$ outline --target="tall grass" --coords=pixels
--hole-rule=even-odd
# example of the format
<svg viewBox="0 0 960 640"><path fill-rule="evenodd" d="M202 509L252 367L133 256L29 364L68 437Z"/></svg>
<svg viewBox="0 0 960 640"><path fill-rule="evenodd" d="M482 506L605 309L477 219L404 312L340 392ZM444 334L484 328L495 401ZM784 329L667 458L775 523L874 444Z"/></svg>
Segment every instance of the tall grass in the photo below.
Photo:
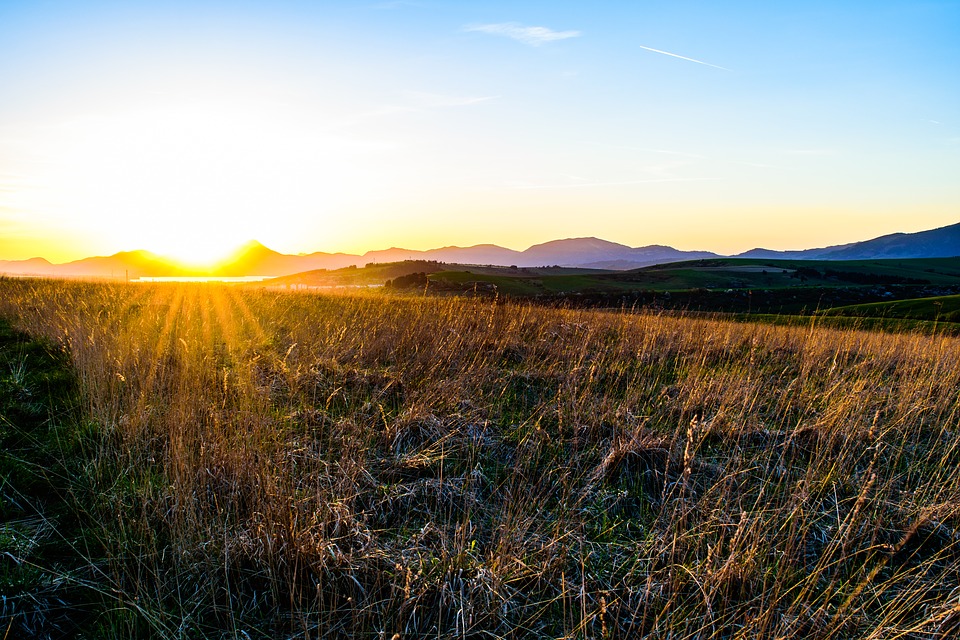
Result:
<svg viewBox="0 0 960 640"><path fill-rule="evenodd" d="M295 294L207 285L128 285L0 281L0 313L30 334L64 345L78 375L88 422L77 489L97 552L88 558L114 611L100 617L100 635L190 637L399 637L948 638L960 631L960 342L956 338L736 323L632 313L548 309L479 299Z"/></svg>

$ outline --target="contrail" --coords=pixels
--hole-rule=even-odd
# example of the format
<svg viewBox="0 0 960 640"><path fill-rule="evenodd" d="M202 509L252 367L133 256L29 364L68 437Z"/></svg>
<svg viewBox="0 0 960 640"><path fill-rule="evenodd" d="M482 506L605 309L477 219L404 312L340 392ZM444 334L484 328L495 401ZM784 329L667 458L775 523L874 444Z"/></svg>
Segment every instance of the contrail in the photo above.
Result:
<svg viewBox="0 0 960 640"><path fill-rule="evenodd" d="M711 67L726 71L730 71L730 69L695 59L673 53L652 48L641 45L636 45L641 48L649 51L673 57Z"/></svg>

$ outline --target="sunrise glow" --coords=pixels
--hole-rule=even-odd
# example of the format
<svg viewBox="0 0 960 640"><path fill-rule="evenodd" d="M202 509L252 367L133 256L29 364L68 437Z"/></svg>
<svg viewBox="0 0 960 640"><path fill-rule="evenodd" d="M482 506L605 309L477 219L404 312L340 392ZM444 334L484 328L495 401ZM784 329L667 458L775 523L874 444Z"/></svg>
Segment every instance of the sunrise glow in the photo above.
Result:
<svg viewBox="0 0 960 640"><path fill-rule="evenodd" d="M960 114L955 70L960 64L956 6L888 2L760 12L743 3L686 10L668 3L648 7L613 3L581 9L507 3L333 3L196 7L178 2L122 10L108 3L34 5L14 2L0 9L0 260L44 255L60 261L139 248L207 265L251 237L287 253L496 243L517 249L559 237L596 236L635 246L655 243L733 253L757 246L785 249L843 243L896 231L915 231L955 222L960 201Z"/></svg>
<svg viewBox="0 0 960 640"><path fill-rule="evenodd" d="M331 157L333 143L280 107L248 105L229 101L190 102L184 97L166 104L114 112L101 116L83 115L45 132L34 141L36 150L52 158L36 171L40 187L24 197L21 203L77 220L101 230L116 246L138 246L193 264L212 264L247 239L267 233L278 211L297 220L324 215L326 205L351 186L348 177L331 186L324 178L338 171Z"/></svg>

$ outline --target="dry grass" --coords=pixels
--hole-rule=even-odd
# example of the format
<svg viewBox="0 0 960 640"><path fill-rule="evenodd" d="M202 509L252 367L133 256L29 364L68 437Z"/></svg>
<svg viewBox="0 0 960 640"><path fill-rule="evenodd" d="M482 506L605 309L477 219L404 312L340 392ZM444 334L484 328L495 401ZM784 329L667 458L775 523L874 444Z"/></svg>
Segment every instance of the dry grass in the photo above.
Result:
<svg viewBox="0 0 960 640"><path fill-rule="evenodd" d="M89 558L116 611L101 619L102 636L233 637L399 637L950 638L960 630L960 341L953 338L746 324L640 314L548 309L480 300L273 293L207 285L169 286L0 281L0 313L30 333L62 344L72 357L90 420L78 486L104 556Z"/></svg>

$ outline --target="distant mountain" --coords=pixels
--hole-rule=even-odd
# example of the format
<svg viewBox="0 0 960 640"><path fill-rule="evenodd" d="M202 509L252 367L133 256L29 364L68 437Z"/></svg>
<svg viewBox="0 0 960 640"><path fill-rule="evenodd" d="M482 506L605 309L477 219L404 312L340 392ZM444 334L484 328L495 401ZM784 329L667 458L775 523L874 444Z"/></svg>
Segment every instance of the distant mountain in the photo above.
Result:
<svg viewBox="0 0 960 640"><path fill-rule="evenodd" d="M0 260L0 273L27 273L41 275L54 272L55 266L44 258L37 257L25 260Z"/></svg>
<svg viewBox="0 0 960 640"><path fill-rule="evenodd" d="M154 275L185 275L186 271L173 261L142 250L117 253L111 256L103 256L91 257L62 264L53 264L42 258L35 258L19 261L0 261L0 273L35 275L40 276L74 277L135 278Z"/></svg>
<svg viewBox="0 0 960 640"><path fill-rule="evenodd" d="M556 240L532 246L523 251L517 251L490 244L475 245L470 247L447 247L423 251L396 248L368 252L362 256L363 264L393 262L408 260L432 260L450 263L529 267L550 265L625 270L667 262L713 257L718 257L716 253L697 251L687 252L660 245L653 245L637 248L592 237ZM616 264L621 266L609 267L605 264Z"/></svg>
<svg viewBox="0 0 960 640"><path fill-rule="evenodd" d="M91 276L122 278L127 277L131 279L153 275L188 275L188 271L170 259L142 250L136 251L122 252L106 257L92 257L57 266L57 275L80 276Z"/></svg>
<svg viewBox="0 0 960 640"><path fill-rule="evenodd" d="M935 229L912 233L896 233L838 248L823 255L821 259L841 260L890 258L894 259L950 257L960 256L960 223Z"/></svg>
<svg viewBox="0 0 960 640"><path fill-rule="evenodd" d="M739 254L733 257L749 258L772 259L791 259L808 260L823 259L823 256L833 251L845 248L851 246L851 244L837 245L822 248L817 248L802 250L793 250L781 251L762 248L756 248Z"/></svg>
<svg viewBox="0 0 960 640"><path fill-rule="evenodd" d="M603 260L610 260L627 259L632 249L628 246L592 237L556 240L534 245L522 252L524 258L528 261L543 265L573 266Z"/></svg>
<svg viewBox="0 0 960 640"><path fill-rule="evenodd" d="M250 241L237 250L225 260L212 272L215 276L241 276L252 275L273 276L286 275L306 270L340 268L356 263L356 256L344 254L332 254L320 252L303 255L295 255L283 254L270 249L256 241Z"/></svg>
<svg viewBox="0 0 960 640"><path fill-rule="evenodd" d="M142 277L208 275L229 277L246 275L279 276L322 269L331 270L351 266L412 260L422 260L461 264L531 267L551 265L619 270L625 270L661 263L718 256L709 252L686 252L660 245L635 248L595 238L576 238L553 241L535 245L521 252L491 244L483 244L466 247L449 246L425 251L393 248L368 252L362 255L319 252L301 255L281 254L254 240L245 244L210 272L201 272L180 266L176 262L145 251L122 252L112 256L88 258L56 266L41 258L21 261L0 261L0 273L58 276L79 276L134 279Z"/></svg>
<svg viewBox="0 0 960 640"><path fill-rule="evenodd" d="M134 279L149 276L211 275L220 276L281 276L308 271L412 260L422 260L461 264L536 267L551 265L612 270L628 270L656 264L720 257L715 253L704 251L684 251L661 245L633 247L592 237L556 240L535 245L521 252L491 244L483 244L466 247L449 246L425 251L393 248L368 252L362 255L320 252L297 255L279 253L255 241L248 242L211 272L200 272L186 268L172 260L143 250L117 253L111 256L92 257L63 264L53 264L42 258L17 261L0 261L0 273L51 276L77 276ZM834 260L960 256L960 223L945 227L914 233L898 233L856 243L796 251L777 251L759 248L742 253L735 257Z"/></svg>
<svg viewBox="0 0 960 640"><path fill-rule="evenodd" d="M864 241L822 248L799 251L776 251L764 249L752 249L735 257L759 258L808 259L831 260L857 260L882 259L935 258L960 256L960 223L947 226L913 233L895 233Z"/></svg>
<svg viewBox="0 0 960 640"><path fill-rule="evenodd" d="M663 264L682 261L722 257L715 253L706 251L682 251L665 245L651 245L643 247L632 248L627 255L619 258L607 259L583 263L577 266L589 268L616 270L629 270L659 264Z"/></svg>
<svg viewBox="0 0 960 640"><path fill-rule="evenodd" d="M451 246L424 251L395 248L366 252L362 257L362 264L393 262L408 260L434 260L442 262L469 264L488 264L507 265L516 264L518 260L522 261L523 252L520 252L491 244L482 244L468 247L461 247Z"/></svg>

